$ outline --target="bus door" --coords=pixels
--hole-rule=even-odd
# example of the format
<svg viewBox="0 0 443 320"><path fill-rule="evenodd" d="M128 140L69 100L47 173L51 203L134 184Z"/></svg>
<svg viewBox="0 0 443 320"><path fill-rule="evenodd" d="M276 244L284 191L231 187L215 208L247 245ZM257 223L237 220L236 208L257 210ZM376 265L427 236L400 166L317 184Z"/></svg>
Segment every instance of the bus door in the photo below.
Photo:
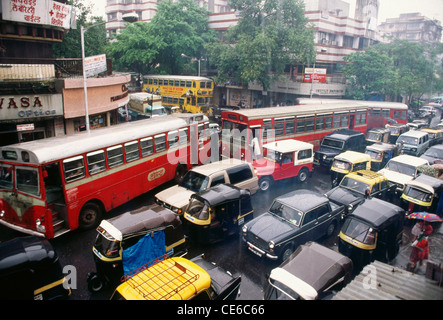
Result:
<svg viewBox="0 0 443 320"><path fill-rule="evenodd" d="M355 119L355 114L350 114L349 119L349 129L352 130L354 129Z"/></svg>

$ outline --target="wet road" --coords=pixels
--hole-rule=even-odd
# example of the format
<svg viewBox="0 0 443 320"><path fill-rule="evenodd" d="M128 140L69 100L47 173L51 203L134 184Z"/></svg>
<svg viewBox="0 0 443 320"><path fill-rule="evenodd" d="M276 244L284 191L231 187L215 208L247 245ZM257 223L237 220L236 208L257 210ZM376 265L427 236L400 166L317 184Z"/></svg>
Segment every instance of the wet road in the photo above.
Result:
<svg viewBox="0 0 443 320"><path fill-rule="evenodd" d="M261 300L267 280L267 276L274 267L279 266L279 262L272 261L256 256L243 247L240 237L236 235L216 244L210 245L204 245L188 242L188 251L187 258L191 258L204 253L207 259L216 263L227 270L241 274L242 279L239 300ZM76 271L76 281L71 282L77 287L72 290L71 300L96 300L109 299L114 288L109 288L97 293L90 293L87 288L87 273L95 271L92 248L96 235L96 230L82 231L77 230L50 241L57 251L62 266L74 266ZM268 193L259 192L252 197L252 203L254 210L254 217L261 215L268 209L273 199L278 196L297 189L309 189L323 193L330 189L330 178L327 172L316 171L311 179L303 183L297 183L292 179L275 184ZM170 183L149 192L106 214L106 219L154 202L154 194L172 185ZM25 235L0 226L0 241ZM335 245L336 235L319 242L331 247Z"/></svg>

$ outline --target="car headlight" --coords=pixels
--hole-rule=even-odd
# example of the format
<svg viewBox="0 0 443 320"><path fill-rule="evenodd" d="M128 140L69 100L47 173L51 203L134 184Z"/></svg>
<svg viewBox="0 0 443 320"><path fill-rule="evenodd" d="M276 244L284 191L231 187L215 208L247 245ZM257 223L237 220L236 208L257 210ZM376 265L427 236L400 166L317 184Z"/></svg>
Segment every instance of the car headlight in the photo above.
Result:
<svg viewBox="0 0 443 320"><path fill-rule="evenodd" d="M272 241L269 242L269 247L271 250L274 249L275 245L276 244Z"/></svg>
<svg viewBox="0 0 443 320"><path fill-rule="evenodd" d="M242 231L245 235L246 234L248 230L248 226L246 225L244 225L242 229Z"/></svg>
<svg viewBox="0 0 443 320"><path fill-rule="evenodd" d="M326 160L327 158L327 156L325 155L323 155L323 160Z"/></svg>
<svg viewBox="0 0 443 320"><path fill-rule="evenodd" d="M353 204L349 204L348 207L348 211L351 212L353 210L354 206Z"/></svg>

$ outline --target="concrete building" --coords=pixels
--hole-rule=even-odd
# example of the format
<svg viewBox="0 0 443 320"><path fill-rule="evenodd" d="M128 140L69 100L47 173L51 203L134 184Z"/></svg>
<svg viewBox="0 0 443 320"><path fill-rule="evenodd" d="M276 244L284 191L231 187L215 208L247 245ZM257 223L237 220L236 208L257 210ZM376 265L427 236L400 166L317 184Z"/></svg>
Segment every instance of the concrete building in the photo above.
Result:
<svg viewBox="0 0 443 320"><path fill-rule="evenodd" d="M75 19L72 15L72 8L64 1L40 0L21 2L10 0L1 0L0 47L0 146L20 142L74 133L85 129L85 110L81 59L54 59L52 52L53 44L63 41L63 36L74 24ZM108 63L107 71L87 80L90 129L117 123L117 109L129 101L126 84L130 81L130 75L112 74L112 66Z"/></svg>
<svg viewBox="0 0 443 320"><path fill-rule="evenodd" d="M309 97L341 98L345 93L346 86L342 71L343 56L362 50L376 42L375 38L378 12L378 0L357 0L354 17L351 17L350 6L347 2L340 0L305 0L305 14L310 23L314 25L315 39L316 61L312 61L307 65L295 65L287 67L287 73L271 86L268 92L263 92L260 85L253 83L244 86L233 83L217 84L219 96L215 97L215 105L219 100L231 105L237 105L240 101L248 107L257 107L272 104L290 104L299 96ZM108 0L105 10L109 22L105 25L110 36L125 26L121 18L126 14L135 13L144 21L149 22L155 13L156 2L144 0ZM238 21L240 15L229 7L227 0L196 0L197 4L210 10L209 26L218 32L220 39L229 27L235 25Z"/></svg>
<svg viewBox="0 0 443 320"><path fill-rule="evenodd" d="M397 18L389 18L379 26L380 41L389 42L391 38L405 40L412 42L415 42L423 44L428 43L437 43L441 42L442 30L441 22L437 20L433 20L426 17L419 13L409 13L407 14L402 14Z"/></svg>

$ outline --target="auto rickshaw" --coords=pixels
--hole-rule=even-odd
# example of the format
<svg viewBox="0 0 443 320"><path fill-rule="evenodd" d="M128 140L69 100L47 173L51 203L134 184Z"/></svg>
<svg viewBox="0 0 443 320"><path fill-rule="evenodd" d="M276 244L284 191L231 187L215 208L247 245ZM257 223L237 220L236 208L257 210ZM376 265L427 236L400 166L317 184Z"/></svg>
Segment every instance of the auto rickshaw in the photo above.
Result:
<svg viewBox="0 0 443 320"><path fill-rule="evenodd" d="M443 181L439 179L425 174L421 174L421 175L410 181L406 184L405 189L401 197L407 204L408 212L419 211L436 212L437 207L441 194L443 190Z"/></svg>
<svg viewBox="0 0 443 320"><path fill-rule="evenodd" d="M379 143L377 142L384 143L388 143L391 131L387 128L371 128L367 133L366 137L366 141L369 143Z"/></svg>
<svg viewBox="0 0 443 320"><path fill-rule="evenodd" d="M229 184L221 184L192 195L189 203L184 215L184 222L185 232L190 238L202 243L212 243L220 240L227 236L239 232L242 225L253 218L253 209L251 203L251 196L248 190L241 189Z"/></svg>
<svg viewBox="0 0 443 320"><path fill-rule="evenodd" d="M405 216L405 211L401 208L388 202L375 198L367 199L354 210L351 214L347 215L339 235L339 252L349 257L353 261L355 270L359 271L367 264L375 260L385 261L394 259L399 251L402 240L403 228Z"/></svg>
<svg viewBox="0 0 443 320"><path fill-rule="evenodd" d="M399 154L397 145L393 144L385 143L376 143L366 147L365 153L371 157L371 171L377 171L382 169L390 159L398 155Z"/></svg>
<svg viewBox="0 0 443 320"><path fill-rule="evenodd" d="M336 187L340 182L344 176L351 172L362 170L370 170L371 166L371 157L364 153L352 151L346 151L336 156L333 160L330 171L332 187Z"/></svg>
<svg viewBox="0 0 443 320"><path fill-rule="evenodd" d="M396 124L388 125L387 128L388 129L390 130L389 143L394 144L395 144L399 136L405 132L409 131L410 127L406 124L402 124L398 123Z"/></svg>
<svg viewBox="0 0 443 320"><path fill-rule="evenodd" d="M0 289L0 300L56 300L67 299L71 293L69 284L62 271L62 268L58 256L53 247L48 240L35 236L27 236L13 239L0 244Z"/></svg>
<svg viewBox="0 0 443 320"><path fill-rule="evenodd" d="M172 256L180 255L186 253L186 243L180 218L174 212L157 205L153 205L138 209L101 222L97 229L98 234L93 249L96 272L88 274L88 289L93 292L100 291L106 284L117 284L123 275L165 254Z"/></svg>

